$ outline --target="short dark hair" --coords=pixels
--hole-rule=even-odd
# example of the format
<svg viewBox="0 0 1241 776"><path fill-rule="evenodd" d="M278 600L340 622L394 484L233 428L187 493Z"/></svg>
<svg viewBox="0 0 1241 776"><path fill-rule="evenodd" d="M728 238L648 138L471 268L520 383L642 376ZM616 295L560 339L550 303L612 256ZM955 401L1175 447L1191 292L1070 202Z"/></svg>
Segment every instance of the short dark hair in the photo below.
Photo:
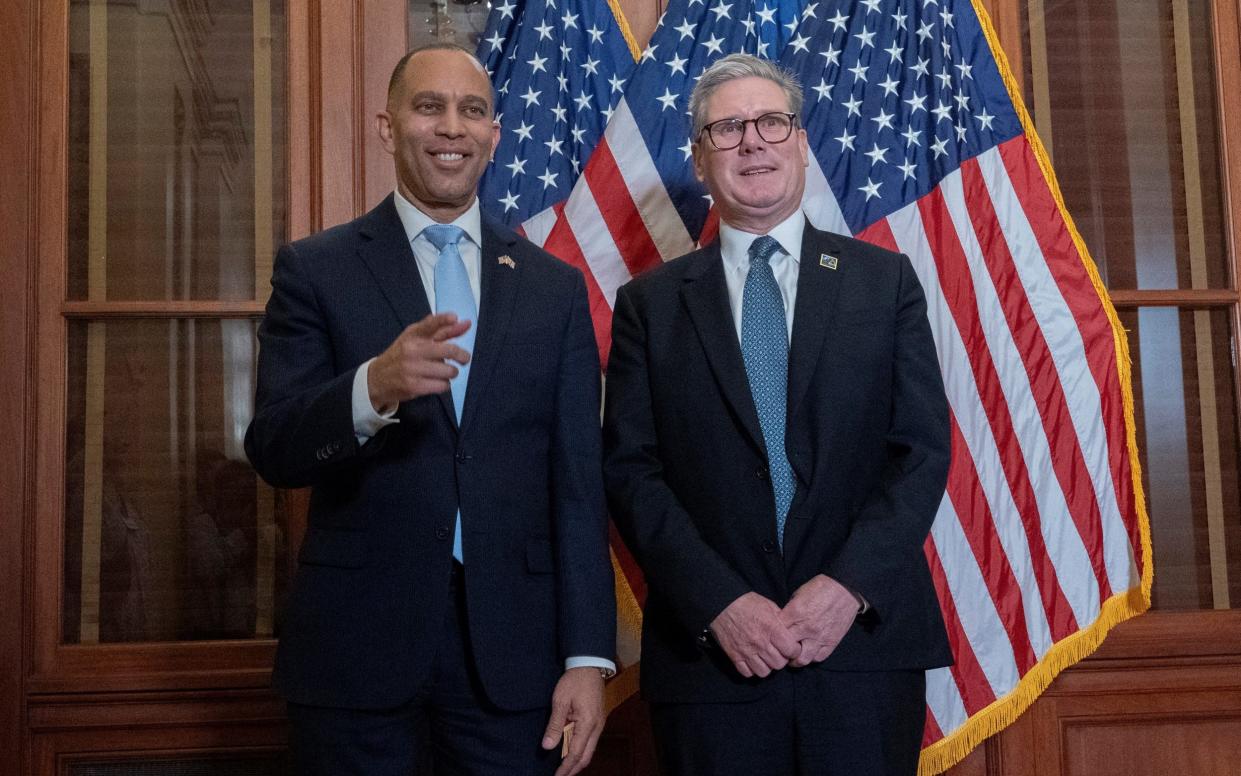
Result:
<svg viewBox="0 0 1241 776"><path fill-rule="evenodd" d="M413 56L426 51L435 50L460 51L476 62L481 70L486 74L486 67L472 51L454 42L438 41L421 45L407 52L396 64L389 79L387 98L390 103L400 86L401 80L408 63Z"/></svg>

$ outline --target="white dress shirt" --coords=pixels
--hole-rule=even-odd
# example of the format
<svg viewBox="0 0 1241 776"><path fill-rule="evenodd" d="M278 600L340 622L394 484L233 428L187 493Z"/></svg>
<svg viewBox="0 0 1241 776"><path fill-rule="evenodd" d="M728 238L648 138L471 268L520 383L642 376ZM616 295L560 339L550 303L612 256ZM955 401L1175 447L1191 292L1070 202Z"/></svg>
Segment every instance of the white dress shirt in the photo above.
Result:
<svg viewBox="0 0 1241 776"><path fill-rule="evenodd" d="M412 249L425 293L431 310L435 310L434 269L440 253L422 232L428 226L438 223L419 210L398 191L393 195L396 209ZM369 396L368 375L372 358L361 365L356 371L352 388L352 411L354 428L359 444L364 444L385 426L400 421L394 417L396 408L382 414L375 410ZM481 312L481 224L479 203L476 197L469 209L451 223L464 231L464 237L457 245L466 270L477 309ZM606 658L590 656L571 656L565 660L565 669L580 667L596 667L609 676L615 673L616 665Z"/></svg>
<svg viewBox="0 0 1241 776"><path fill-rule="evenodd" d="M769 261L784 303L788 336L791 343L802 240L805 224L805 218L802 212L798 211L766 233L779 243L781 249L773 254ZM721 251L730 305L737 337L741 341L742 302L744 286L750 267L749 249L754 240L761 236L737 229L721 221L720 226Z"/></svg>

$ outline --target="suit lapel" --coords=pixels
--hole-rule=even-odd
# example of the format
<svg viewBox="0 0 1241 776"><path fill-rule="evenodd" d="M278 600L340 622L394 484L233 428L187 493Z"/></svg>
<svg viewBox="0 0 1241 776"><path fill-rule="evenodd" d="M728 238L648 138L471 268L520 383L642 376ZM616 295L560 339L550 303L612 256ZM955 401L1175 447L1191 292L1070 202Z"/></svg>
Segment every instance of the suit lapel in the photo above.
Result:
<svg viewBox="0 0 1241 776"><path fill-rule="evenodd" d="M816 230L807 222L804 232L795 306L789 368L788 419L797 418L824 346L824 339L834 317L842 272L839 242L832 235Z"/></svg>
<svg viewBox="0 0 1241 776"><path fill-rule="evenodd" d="M482 245L480 249L480 270L481 300L469 377L462 417L462 428L468 427L477 412L502 349L513 313L520 283L525 270L523 261L499 263L500 257L508 253L516 241L516 236L505 229L496 227L484 214L481 220Z"/></svg>
<svg viewBox="0 0 1241 776"><path fill-rule="evenodd" d="M382 292L397 317L400 331L430 314L431 310L410 244L395 208L393 195L389 195L385 200L368 214L361 224L360 231L363 241L358 250L359 257L374 277ZM456 427L456 416L450 392L445 392L436 396L450 423Z"/></svg>
<svg viewBox="0 0 1241 776"><path fill-rule="evenodd" d="M749 385L730 307L718 241L702 250L695 258L696 265L687 271L681 295L726 402L732 407L752 445L765 456L766 449Z"/></svg>

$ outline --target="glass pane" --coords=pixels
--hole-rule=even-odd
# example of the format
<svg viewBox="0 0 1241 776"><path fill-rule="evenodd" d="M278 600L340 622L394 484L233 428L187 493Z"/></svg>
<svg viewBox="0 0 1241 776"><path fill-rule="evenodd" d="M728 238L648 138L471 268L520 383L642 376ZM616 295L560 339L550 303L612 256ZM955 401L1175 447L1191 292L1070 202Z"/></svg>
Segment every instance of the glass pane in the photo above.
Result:
<svg viewBox="0 0 1241 776"><path fill-rule="evenodd" d="M74 300L249 300L265 287L274 245L286 240L285 0L200 0L194 3L70 2L68 298Z"/></svg>
<svg viewBox="0 0 1241 776"><path fill-rule="evenodd" d="M1147 307L1121 312L1134 356L1134 385L1138 439L1151 524L1155 565L1154 606L1161 609L1241 608L1241 495L1238 491L1238 445L1236 391L1232 371L1230 318L1228 312Z"/></svg>
<svg viewBox="0 0 1241 776"><path fill-rule="evenodd" d="M255 320L174 320L72 321L69 329L63 635L65 643L119 642L268 637L277 632L277 605L287 587L288 565L280 495L258 479L244 457L243 436L251 415L257 345Z"/></svg>
<svg viewBox="0 0 1241 776"><path fill-rule="evenodd" d="M1026 62L1026 99L1053 160L1066 203L1110 289L1229 288L1220 176L1209 0L1025 0L1024 33L1030 47Z"/></svg>
<svg viewBox="0 0 1241 776"><path fill-rule="evenodd" d="M491 4L480 0L407 0L407 30L408 42L411 49L423 44L438 41L455 42L471 50L475 50L485 28Z"/></svg>

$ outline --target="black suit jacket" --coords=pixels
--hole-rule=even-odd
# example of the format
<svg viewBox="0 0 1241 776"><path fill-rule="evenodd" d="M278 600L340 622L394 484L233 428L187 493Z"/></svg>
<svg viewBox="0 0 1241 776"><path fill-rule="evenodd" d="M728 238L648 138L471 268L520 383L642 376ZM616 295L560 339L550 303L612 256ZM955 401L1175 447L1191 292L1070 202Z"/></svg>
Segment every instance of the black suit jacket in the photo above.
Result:
<svg viewBox="0 0 1241 776"><path fill-rule="evenodd" d="M482 222L480 318L460 428L449 392L401 403L398 420L360 447L354 434L351 397L356 367L384 350L403 329L431 312L410 247L391 197L360 219L283 247L276 256L271 297L259 332L260 348L255 416L246 436L246 452L263 479L278 487L311 487L309 525L277 652L275 684L294 703L351 708L386 708L409 700L428 673L447 611L454 515L461 509L470 640L486 695L500 707L516 709L546 706L567 655L612 656L615 646L615 609L600 469L598 357L582 274L484 216Z"/></svg>
<svg viewBox="0 0 1241 776"><path fill-rule="evenodd" d="M948 411L921 288L907 258L858 241L818 231L807 224L802 247L789 365L786 451L796 477L796 493L787 519L783 553L777 548L773 498L763 440L731 314L718 242L658 268L619 289L615 306L604 425L606 483L612 516L643 569L649 588L643 629L642 690L647 699L670 702L744 700L763 692L763 681L742 679L720 649L702 649L697 637L731 601L753 590L783 606L801 583L822 572L865 596L874 611L858 620L828 660L805 670L884 670L943 666L952 660L922 547L944 491L950 456Z"/></svg>

